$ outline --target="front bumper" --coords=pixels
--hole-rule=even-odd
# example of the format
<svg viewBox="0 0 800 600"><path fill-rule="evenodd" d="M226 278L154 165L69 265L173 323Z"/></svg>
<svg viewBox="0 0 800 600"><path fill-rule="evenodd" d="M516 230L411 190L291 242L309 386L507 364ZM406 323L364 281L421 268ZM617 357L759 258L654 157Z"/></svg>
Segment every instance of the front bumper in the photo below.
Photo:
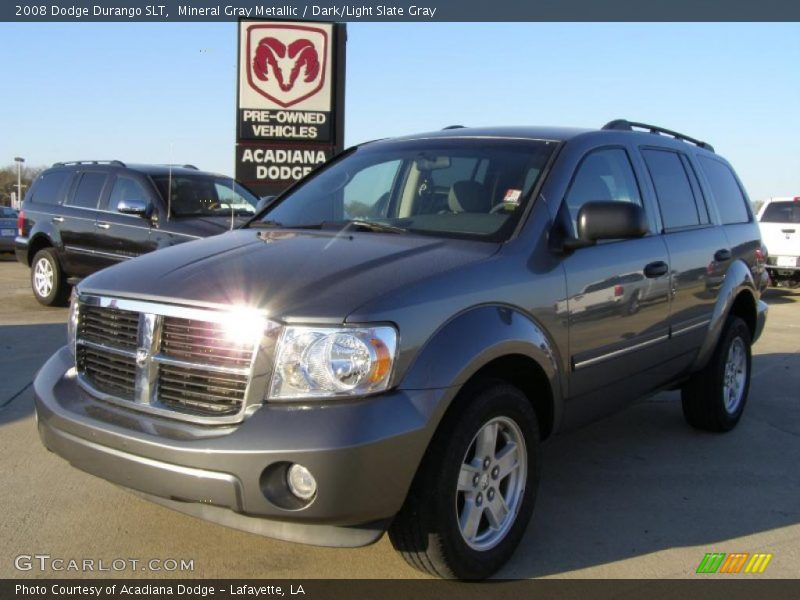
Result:
<svg viewBox="0 0 800 600"><path fill-rule="evenodd" d="M303 406L265 405L243 422L233 426L201 426L150 415L109 405L92 398L76 384L72 355L64 347L45 364L33 382L39 433L45 446L80 469L133 490L161 504L221 524L285 540L332 546L361 546L379 539L390 519L399 511L434 429L437 415L450 390L398 391L355 401ZM305 508L286 509L267 499L264 469L276 463L300 463L310 470L319 483L316 498Z"/></svg>

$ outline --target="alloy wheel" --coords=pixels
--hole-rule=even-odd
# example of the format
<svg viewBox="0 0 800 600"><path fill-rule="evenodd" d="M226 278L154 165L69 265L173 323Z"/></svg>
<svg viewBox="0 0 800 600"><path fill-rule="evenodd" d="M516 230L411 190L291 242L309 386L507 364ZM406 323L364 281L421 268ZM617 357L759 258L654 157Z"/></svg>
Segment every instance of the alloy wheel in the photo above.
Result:
<svg viewBox="0 0 800 600"><path fill-rule="evenodd" d="M495 417L483 425L474 437L464 457L459 474L456 496L456 515L461 535L469 547L478 551L484 551L494 547L505 537L516 519L523 498L527 475L527 454L523 435L518 425L508 417Z"/></svg>
<svg viewBox="0 0 800 600"><path fill-rule="evenodd" d="M53 288L54 282L54 270L52 264L45 258L40 258L36 263L34 270L34 286L38 295L43 298L47 298L50 294Z"/></svg>
<svg viewBox="0 0 800 600"><path fill-rule="evenodd" d="M739 337L735 337L730 344L724 369L724 375L723 390L725 406L726 411L730 414L734 414L739 407L744 396L747 371L747 356L744 341Z"/></svg>

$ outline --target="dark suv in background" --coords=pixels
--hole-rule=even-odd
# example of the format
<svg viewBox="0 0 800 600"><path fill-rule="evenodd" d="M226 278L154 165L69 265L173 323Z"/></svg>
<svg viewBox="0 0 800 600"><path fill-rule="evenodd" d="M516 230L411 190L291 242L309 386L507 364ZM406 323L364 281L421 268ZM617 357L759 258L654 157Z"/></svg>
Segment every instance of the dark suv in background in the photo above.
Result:
<svg viewBox="0 0 800 600"><path fill-rule="evenodd" d="M76 286L70 310L68 343L43 366L33 384L39 432L46 446L79 468L136 491L160 504L222 524L281 539L329 546L358 546L374 542L388 529L392 543L412 566L443 577L486 577L503 565L520 541L533 510L542 459L539 440L612 412L648 393L681 388L684 415L691 426L720 433L734 428L746 407L751 369L751 345L763 331L767 308L759 295L766 282L764 250L745 192L729 164L707 144L660 128L616 121L599 130L540 128L454 129L365 144L344 153L283 194L243 228L213 238L160 251L97 273Z"/></svg>
<svg viewBox="0 0 800 600"><path fill-rule="evenodd" d="M4 206L0 206L0 252L9 252L14 250L14 241L16 233L16 229L18 216L18 211L12 208Z"/></svg>
<svg viewBox="0 0 800 600"><path fill-rule="evenodd" d="M201 171L191 165L127 165L117 160L106 161L81 161L57 163L39 175L26 195L20 215L15 248L18 260L31 268L31 286L37 301L46 305L66 304L71 283L103 268L154 250L233 229L254 215L259 199L232 178Z"/></svg>

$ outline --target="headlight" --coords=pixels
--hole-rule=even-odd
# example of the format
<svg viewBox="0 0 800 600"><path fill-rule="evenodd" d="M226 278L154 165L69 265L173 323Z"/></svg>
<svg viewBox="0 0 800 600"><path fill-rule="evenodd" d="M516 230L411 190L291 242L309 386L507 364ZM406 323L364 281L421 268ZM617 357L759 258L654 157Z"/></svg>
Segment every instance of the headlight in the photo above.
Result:
<svg viewBox="0 0 800 600"><path fill-rule="evenodd" d="M389 326L365 328L335 328L297 327L287 326L283 331L276 354L276 361L269 395L270 399L295 399L362 395L384 390L388 387L395 357L397 338L396 330Z"/></svg>
<svg viewBox="0 0 800 600"><path fill-rule="evenodd" d="M68 345L74 357L76 354L76 344L78 324L79 314L79 298L75 289L73 287L70 304L69 314L67 324L67 335Z"/></svg>

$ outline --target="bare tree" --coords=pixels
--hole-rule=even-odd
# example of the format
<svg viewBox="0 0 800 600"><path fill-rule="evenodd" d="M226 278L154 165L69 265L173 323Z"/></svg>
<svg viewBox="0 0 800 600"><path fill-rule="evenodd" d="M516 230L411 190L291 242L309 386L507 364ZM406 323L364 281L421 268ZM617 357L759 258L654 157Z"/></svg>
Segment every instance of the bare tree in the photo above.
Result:
<svg viewBox="0 0 800 600"><path fill-rule="evenodd" d="M0 168L0 205L10 206L11 201L11 193L17 191L17 168L16 164L12 164L5 167ZM31 182L47 167L41 166L24 166L22 170L21 179L23 190L23 194L30 186Z"/></svg>

